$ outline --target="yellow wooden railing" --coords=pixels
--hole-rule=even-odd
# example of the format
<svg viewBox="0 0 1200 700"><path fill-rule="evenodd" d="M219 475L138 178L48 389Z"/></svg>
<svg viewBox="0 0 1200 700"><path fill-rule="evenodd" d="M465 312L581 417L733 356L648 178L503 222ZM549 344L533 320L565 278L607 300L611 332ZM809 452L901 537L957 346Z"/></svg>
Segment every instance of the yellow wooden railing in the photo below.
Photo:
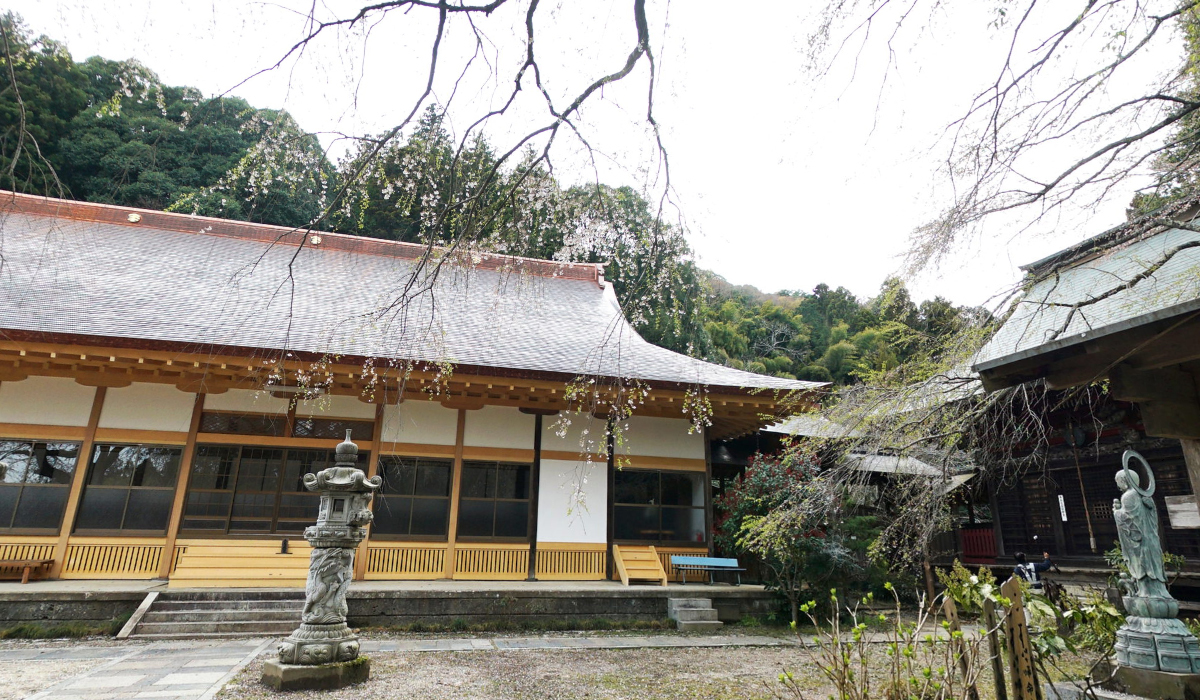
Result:
<svg viewBox="0 0 1200 700"><path fill-rule="evenodd" d="M63 579L148 579L157 577L164 546L164 538L72 538L68 543L61 574Z"/></svg>
<svg viewBox="0 0 1200 700"><path fill-rule="evenodd" d="M543 580L602 580L605 574L607 551L606 544L558 543L539 542L537 546L537 578Z"/></svg>
<svg viewBox="0 0 1200 700"><path fill-rule="evenodd" d="M7 539L0 543L0 560L45 560L54 558L55 538L51 537L45 538L30 537L17 540ZM22 567L0 567L0 578L6 578L21 577L23 571ZM37 575L45 577L45 568Z"/></svg>
<svg viewBox="0 0 1200 700"><path fill-rule="evenodd" d="M427 579L442 578L445 573L446 544L372 543L367 550L367 563L365 580L378 580Z"/></svg>
<svg viewBox="0 0 1200 700"><path fill-rule="evenodd" d="M521 580L527 578L529 559L529 544L457 544L455 550L455 579L496 580Z"/></svg>

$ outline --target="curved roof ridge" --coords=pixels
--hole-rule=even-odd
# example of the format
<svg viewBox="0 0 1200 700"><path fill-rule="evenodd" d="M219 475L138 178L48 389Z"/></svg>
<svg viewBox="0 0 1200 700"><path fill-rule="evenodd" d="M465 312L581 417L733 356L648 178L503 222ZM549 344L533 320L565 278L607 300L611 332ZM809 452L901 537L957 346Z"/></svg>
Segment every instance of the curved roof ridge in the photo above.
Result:
<svg viewBox="0 0 1200 700"><path fill-rule="evenodd" d="M432 251L446 251L446 248L300 227L289 227L188 214L47 197L0 190L0 211L140 228L149 228L274 243L298 247L305 246L373 255L383 255L416 260ZM457 255L468 265L478 269L518 271L547 277L592 280L603 286L603 263L562 262L496 253L466 253L459 251Z"/></svg>

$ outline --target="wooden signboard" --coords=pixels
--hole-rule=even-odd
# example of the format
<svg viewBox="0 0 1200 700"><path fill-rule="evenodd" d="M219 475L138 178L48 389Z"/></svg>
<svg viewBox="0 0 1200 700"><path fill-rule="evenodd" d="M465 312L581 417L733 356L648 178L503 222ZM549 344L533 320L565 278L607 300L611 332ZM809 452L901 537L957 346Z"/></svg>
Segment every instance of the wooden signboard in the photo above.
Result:
<svg viewBox="0 0 1200 700"><path fill-rule="evenodd" d="M1175 529L1200 529L1200 512L1195 495L1187 495L1183 496L1168 496L1164 498L1171 527Z"/></svg>
<svg viewBox="0 0 1200 700"><path fill-rule="evenodd" d="M967 688L969 700L981 700L977 688L971 676L966 645L959 639L955 639L954 633L961 632L961 628L956 606L952 598L946 597L943 602L943 613L947 624L947 628L951 635L949 642L953 650L953 654L956 658L965 684Z"/></svg>
<svg viewBox="0 0 1200 700"><path fill-rule="evenodd" d="M1010 600L1011 604L1006 613L1004 626L1005 630L1005 641L1009 659L1012 688L1012 700L1043 700L1040 686L1037 681L1019 580L1011 576L1001 587L1001 595Z"/></svg>
<svg viewBox="0 0 1200 700"><path fill-rule="evenodd" d="M983 620L988 641L996 696L996 700L1007 700L1007 691L1003 666L1003 658L999 638L999 625L995 611L995 603L990 599L983 601Z"/></svg>

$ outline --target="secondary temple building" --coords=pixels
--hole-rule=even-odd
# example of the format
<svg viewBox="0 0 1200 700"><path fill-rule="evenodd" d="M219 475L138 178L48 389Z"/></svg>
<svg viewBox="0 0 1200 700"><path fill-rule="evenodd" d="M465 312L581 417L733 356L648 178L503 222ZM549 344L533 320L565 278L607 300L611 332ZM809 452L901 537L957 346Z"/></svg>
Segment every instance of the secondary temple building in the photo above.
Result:
<svg viewBox="0 0 1200 700"><path fill-rule="evenodd" d="M0 211L0 560L47 561L42 574L59 578L169 578L171 586L302 586L310 552L300 533L316 519L316 496L304 489L301 476L331 465L334 447L350 429L364 470L383 479L369 536L355 556L358 579L601 579L614 576L613 546L653 549L668 571L670 553L708 553L712 518L709 440L750 433L811 402L818 384L762 376L696 360L647 343L626 321L600 265L559 263L499 256L425 256L423 246L332 234L3 193ZM616 400L635 408L609 443L603 411L585 411L598 395L601 408ZM691 416L711 409L711 426L693 431Z"/></svg>

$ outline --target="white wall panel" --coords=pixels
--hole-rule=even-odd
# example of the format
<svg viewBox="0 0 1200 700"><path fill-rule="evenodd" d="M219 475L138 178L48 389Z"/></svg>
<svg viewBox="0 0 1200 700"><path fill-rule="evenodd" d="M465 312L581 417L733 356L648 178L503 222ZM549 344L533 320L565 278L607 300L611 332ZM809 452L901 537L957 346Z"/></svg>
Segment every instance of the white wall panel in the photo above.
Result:
<svg viewBox="0 0 1200 700"><path fill-rule="evenodd" d="M660 457L704 459L705 455L704 441L702 432L698 430L688 433L691 422L687 419L633 416L629 420L627 429L624 434L625 444L617 451L621 454Z"/></svg>
<svg viewBox="0 0 1200 700"><path fill-rule="evenodd" d="M181 391L169 384L134 383L128 387L107 389L98 425L103 428L131 429L188 432L195 401L195 394Z"/></svg>
<svg viewBox="0 0 1200 700"><path fill-rule="evenodd" d="M223 393L206 395L204 409L209 410L269 414L287 414L289 400L273 397L269 392L240 389L231 389Z"/></svg>
<svg viewBox="0 0 1200 700"><path fill-rule="evenodd" d="M603 543L607 542L607 520L606 516L607 492L606 461L587 462L543 459L541 463L538 515L538 542Z"/></svg>
<svg viewBox="0 0 1200 700"><path fill-rule="evenodd" d="M408 400L398 405L386 405L384 415L381 439L385 442L401 442L440 445L454 445L456 441L458 410L443 407L440 403L424 400Z"/></svg>
<svg viewBox="0 0 1200 700"><path fill-rule="evenodd" d="M83 386L68 378L44 377L33 376L18 382L6 381L0 383L0 422L70 426L87 426L95 394L95 388Z"/></svg>
<svg viewBox="0 0 1200 700"><path fill-rule="evenodd" d="M517 407L487 406L482 409L467 411L464 432L464 445L474 447L488 447L522 449L533 449L535 426L535 416L522 413ZM553 420L552 417L543 420Z"/></svg>
<svg viewBox="0 0 1200 700"><path fill-rule="evenodd" d="M354 396L334 395L325 395L311 401L301 401L297 406L296 415L303 417L313 417L320 418L324 417L360 419L373 421L375 416L375 404L364 403Z"/></svg>
<svg viewBox="0 0 1200 700"><path fill-rule="evenodd" d="M542 450L572 452L577 454L590 453L599 453L604 451L606 439L605 434L607 420L581 413L561 414L557 416L546 416L543 420ZM560 416L565 416L569 424L560 423ZM564 432L562 437L557 433Z"/></svg>

